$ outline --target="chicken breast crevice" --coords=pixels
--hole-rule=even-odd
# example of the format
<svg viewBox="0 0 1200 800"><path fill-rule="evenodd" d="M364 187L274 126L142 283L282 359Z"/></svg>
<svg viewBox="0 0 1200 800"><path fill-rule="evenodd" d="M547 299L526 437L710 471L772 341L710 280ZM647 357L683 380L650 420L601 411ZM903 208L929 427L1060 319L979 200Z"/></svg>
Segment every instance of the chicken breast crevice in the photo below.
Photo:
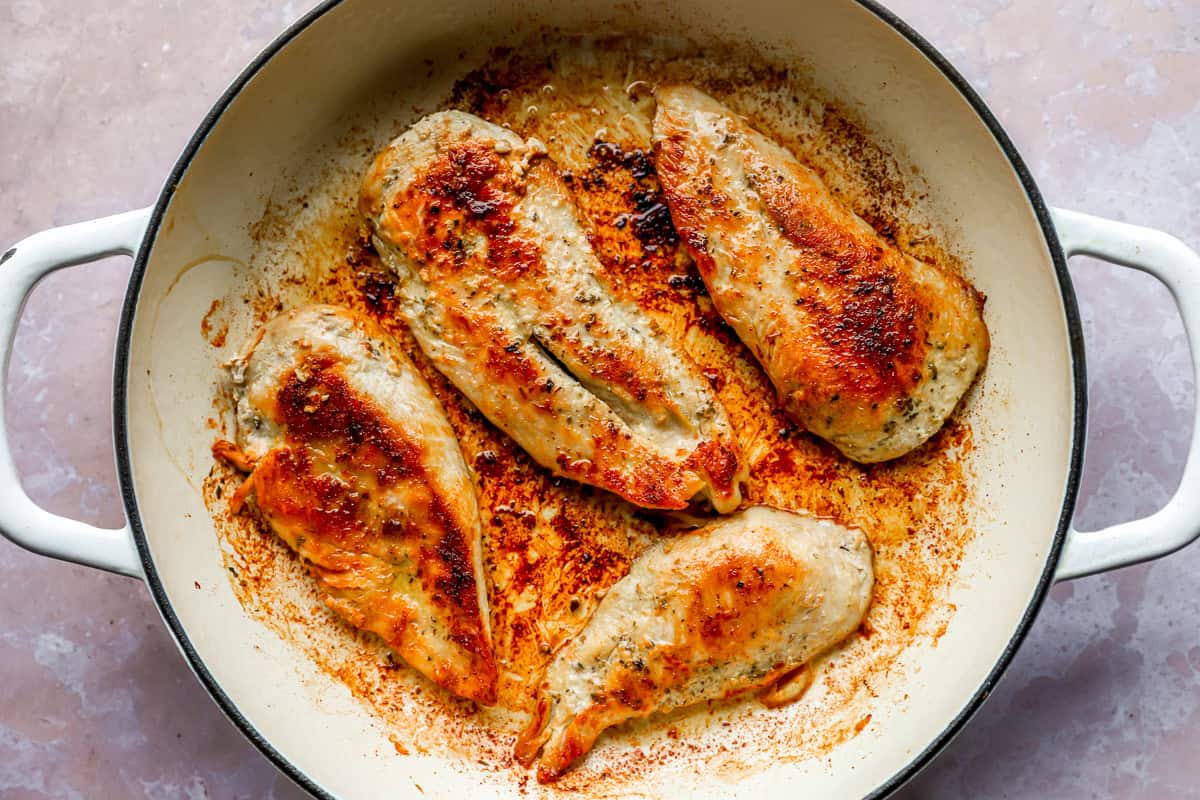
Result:
<svg viewBox="0 0 1200 800"><path fill-rule="evenodd" d="M326 605L352 625L376 634L411 666L445 689L483 704L496 702L497 670L492 651L481 545L481 528L473 482L452 429L438 400L411 362L374 323L347 310L328 306L310 306L281 315L266 325L229 369L229 386L236 403L237 443L217 442L213 454L239 468L253 470L238 494L249 495L262 519L300 558L320 584Z"/></svg>
<svg viewBox="0 0 1200 800"><path fill-rule="evenodd" d="M982 315L983 297L958 275L907 256L833 196L819 176L782 147L753 129L747 121L701 91L687 86L665 86L656 91L657 109L653 131L658 174L678 233L697 265L715 306L763 366L785 406L809 431L831 442L851 459L868 463L896 458L919 446L940 429L986 361L990 339Z"/></svg>
<svg viewBox="0 0 1200 800"><path fill-rule="evenodd" d="M738 507L745 471L725 412L698 367L634 304L618 297L598 277L600 267L567 189L540 144L466 113L447 111L425 116L379 155L364 181L361 205L381 257L398 277L398 309L432 363L496 425L523 447L535 461L559 475L610 490L633 503L648 508L679 509L700 494L722 513Z"/></svg>
<svg viewBox="0 0 1200 800"><path fill-rule="evenodd" d="M756 506L649 548L634 562L627 576L612 586L580 633L557 653L546 671L534 717L517 742L516 757L529 763L541 752L538 779L552 781L589 750L602 731L623 721L767 686L845 638L858 627L868 607L874 579L870 546L862 532L809 516Z"/></svg>

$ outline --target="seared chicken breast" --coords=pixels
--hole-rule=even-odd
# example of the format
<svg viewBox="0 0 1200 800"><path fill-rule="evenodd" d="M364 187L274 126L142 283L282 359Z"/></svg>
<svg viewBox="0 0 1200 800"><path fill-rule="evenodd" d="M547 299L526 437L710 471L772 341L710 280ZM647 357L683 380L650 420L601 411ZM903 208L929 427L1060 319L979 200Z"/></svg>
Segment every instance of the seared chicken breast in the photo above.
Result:
<svg viewBox="0 0 1200 800"><path fill-rule="evenodd" d="M233 502L251 496L263 520L299 556L319 582L327 605L352 625L377 634L411 666L451 692L487 705L496 702L497 669L492 654L482 563L479 514L472 479L440 403L410 361L374 323L336 306L311 306L284 314L270 322L230 366L229 383L236 402L237 443L217 442L214 454L251 472Z"/></svg>
<svg viewBox="0 0 1200 800"><path fill-rule="evenodd" d="M516 756L530 762L541 749L538 780L551 781L589 749L602 731L623 721L765 686L841 641L857 628L868 607L873 584L872 553L863 533L827 521L765 507L752 507L698 530L650 547L634 563L628 575L612 586L582 631L556 654L545 675L535 715L517 743Z"/></svg>
<svg viewBox="0 0 1200 800"><path fill-rule="evenodd" d="M986 361L990 339L982 317L983 298L960 276L905 255L835 198L818 175L716 100L689 86L660 87L653 132L658 172L677 231L696 263L717 309L759 360L787 408L808 430L832 443L853 460L870 463L896 458L919 446L941 427Z"/></svg>
<svg viewBox="0 0 1200 800"><path fill-rule="evenodd" d="M379 155L364 182L361 206L382 259L397 274L399 309L427 356L495 425L510 435L535 461L559 475L610 490L633 503L648 508L679 509L701 494L720 512L737 508L744 471L725 411L693 361L674 346L637 306L616 296L597 277L599 265L571 198L541 144L469 114L451 111L425 116Z"/></svg>

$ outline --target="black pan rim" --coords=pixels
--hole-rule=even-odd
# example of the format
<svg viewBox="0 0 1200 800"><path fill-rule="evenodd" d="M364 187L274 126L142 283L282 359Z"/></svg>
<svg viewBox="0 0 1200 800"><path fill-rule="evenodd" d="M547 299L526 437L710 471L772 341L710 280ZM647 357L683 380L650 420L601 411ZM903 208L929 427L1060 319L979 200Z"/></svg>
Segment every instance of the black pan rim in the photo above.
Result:
<svg viewBox="0 0 1200 800"><path fill-rule="evenodd" d="M129 377L129 347L140 290L156 236L175 189L193 159L222 115L258 71L316 20L341 4L344 0L324 0L292 24L249 63L207 113L177 160L154 206L142 244L136 255L120 317L114 366L113 411L114 442L121 497L152 598L186 662L221 710L251 743L283 773L315 797L330 800L336 798L275 748L246 718L204 664L174 610L152 559L137 505L130 454L126 408ZM1047 206L1031 174L1007 133L985 102L945 56L903 20L875 0L851 0L896 31L928 59L959 92L989 130L1017 176L1041 228L1055 270L1068 329L1074 393L1072 442L1068 477L1057 529L1037 586L1016 629L996 663L963 708L921 752L867 797L880 798L890 795L926 767L975 714L1000 680L1028 633L1054 581L1054 576L1077 500L1081 478L1087 414L1087 385L1082 326L1071 277Z"/></svg>

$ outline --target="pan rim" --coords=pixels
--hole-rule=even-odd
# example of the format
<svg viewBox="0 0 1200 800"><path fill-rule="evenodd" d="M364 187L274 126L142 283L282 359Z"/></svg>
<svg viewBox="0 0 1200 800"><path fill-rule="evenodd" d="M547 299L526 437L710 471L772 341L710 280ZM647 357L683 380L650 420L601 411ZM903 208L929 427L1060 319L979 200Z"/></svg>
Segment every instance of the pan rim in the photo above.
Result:
<svg viewBox="0 0 1200 800"><path fill-rule="evenodd" d="M228 719L274 766L317 799L334 800L335 796L272 745L244 715L207 668L176 613L151 556L134 489L127 409L130 341L144 274L161 224L179 182L220 118L253 77L277 54L318 19L342 4L343 0L323 0L276 37L236 77L204 117L174 165L154 205L145 235L137 253L122 306L114 358L113 415L115 457L121 498L151 596L165 624L192 672ZM1056 530L1035 590L1013 633L990 671L963 707L922 751L867 796L874 799L891 795L926 767L965 726L992 692L1025 639L1049 592L1074 511L1081 479L1087 415L1087 387L1083 331L1072 280L1048 208L1026 164L997 118L962 74L933 45L897 15L875 0L850 0L894 30L931 62L962 96L989 131L1017 177L1038 222L1054 268L1067 327L1071 361L1073 397L1071 447L1066 486Z"/></svg>

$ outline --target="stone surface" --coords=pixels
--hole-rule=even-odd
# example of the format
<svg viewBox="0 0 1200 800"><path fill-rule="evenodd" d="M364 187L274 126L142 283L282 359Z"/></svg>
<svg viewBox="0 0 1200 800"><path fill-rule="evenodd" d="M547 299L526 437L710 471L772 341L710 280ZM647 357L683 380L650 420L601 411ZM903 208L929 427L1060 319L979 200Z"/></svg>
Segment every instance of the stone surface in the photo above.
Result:
<svg viewBox="0 0 1200 800"><path fill-rule="evenodd" d="M0 539L0 798L298 798L302 795L228 724L186 668L140 583L33 556ZM1007 676L978 716L939 758L902 793L902 797L1200 797L1200 546L1159 562L1056 587ZM892 8L940 47L982 93L1012 135L1051 203L1166 229L1200 246L1200 5L1193 2L1065 0L1054 5L1032 0L893 0ZM267 41L307 8L307 3L59 0L9 0L0 10L0 244L50 226L149 204L190 133L222 88ZM1145 276L1078 259L1073 265L1086 327L1093 422L1078 521L1086 529L1145 515L1162 504L1179 481L1194 393L1182 329L1166 291ZM122 521L111 456L109 387L114 332L129 262L112 260L53 276L35 291L22 323L11 369L8 421L28 491L51 510L113 527Z"/></svg>

